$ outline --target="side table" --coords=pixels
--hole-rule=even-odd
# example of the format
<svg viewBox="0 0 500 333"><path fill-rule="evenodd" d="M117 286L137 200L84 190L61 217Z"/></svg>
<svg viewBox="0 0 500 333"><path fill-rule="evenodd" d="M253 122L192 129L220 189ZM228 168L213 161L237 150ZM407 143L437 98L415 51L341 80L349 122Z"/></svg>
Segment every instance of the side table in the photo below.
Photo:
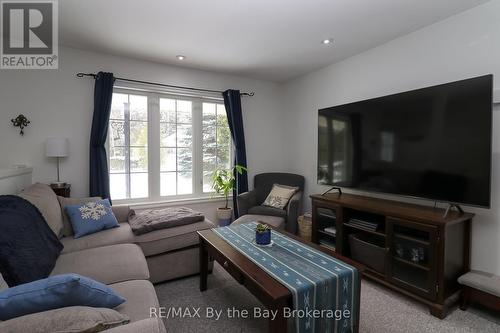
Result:
<svg viewBox="0 0 500 333"><path fill-rule="evenodd" d="M56 194L57 195L63 197L69 198L70 196L71 188L71 184L68 183L62 187L57 187L51 186L51 187Z"/></svg>

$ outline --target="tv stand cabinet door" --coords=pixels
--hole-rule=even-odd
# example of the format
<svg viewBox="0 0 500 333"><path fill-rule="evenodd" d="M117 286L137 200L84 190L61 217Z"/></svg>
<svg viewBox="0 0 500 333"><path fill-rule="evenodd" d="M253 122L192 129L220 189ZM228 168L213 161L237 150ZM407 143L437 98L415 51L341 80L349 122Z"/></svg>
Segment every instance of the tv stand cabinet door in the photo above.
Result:
<svg viewBox="0 0 500 333"><path fill-rule="evenodd" d="M387 232L389 251L387 267L387 278L391 283L422 297L435 302L438 292L437 275L438 227L397 218L387 217Z"/></svg>

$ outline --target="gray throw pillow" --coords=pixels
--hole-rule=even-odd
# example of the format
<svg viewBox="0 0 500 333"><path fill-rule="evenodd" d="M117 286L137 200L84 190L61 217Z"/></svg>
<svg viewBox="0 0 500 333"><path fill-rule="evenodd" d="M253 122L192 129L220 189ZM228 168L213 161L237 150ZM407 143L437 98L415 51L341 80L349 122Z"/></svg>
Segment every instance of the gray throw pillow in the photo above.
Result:
<svg viewBox="0 0 500 333"><path fill-rule="evenodd" d="M262 205L272 207L279 209L284 209L288 203L290 199L299 189L298 187L294 187L283 185L278 184L274 184L271 191Z"/></svg>
<svg viewBox="0 0 500 333"><path fill-rule="evenodd" d="M73 306L31 314L0 322L0 332L9 333L27 332L34 333L56 332L61 333L92 333L101 331L126 324L130 322L129 317L114 310L105 308L98 308L79 306Z"/></svg>
<svg viewBox="0 0 500 333"><path fill-rule="evenodd" d="M67 198L58 196L57 198L59 201L62 216L63 224L62 235L66 237L73 236L74 232L70 221L65 211L65 207L71 205L80 205L84 204L88 202L95 202L102 199L99 197L75 198Z"/></svg>

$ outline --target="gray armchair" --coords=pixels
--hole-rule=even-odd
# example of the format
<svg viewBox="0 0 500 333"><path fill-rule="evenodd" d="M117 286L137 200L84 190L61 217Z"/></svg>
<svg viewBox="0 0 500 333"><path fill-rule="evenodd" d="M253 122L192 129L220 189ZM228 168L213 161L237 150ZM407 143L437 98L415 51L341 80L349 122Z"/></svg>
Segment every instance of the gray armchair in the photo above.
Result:
<svg viewBox="0 0 500 333"><path fill-rule="evenodd" d="M297 220L301 207L305 181L303 176L289 173L265 173L254 176L254 190L240 194L237 199L239 217L247 214L276 216L281 217L285 219L285 229L290 232L295 234L297 230ZM294 194L287 205L284 209L279 209L262 205L272 188L273 184L278 184L297 187L301 188L298 192Z"/></svg>

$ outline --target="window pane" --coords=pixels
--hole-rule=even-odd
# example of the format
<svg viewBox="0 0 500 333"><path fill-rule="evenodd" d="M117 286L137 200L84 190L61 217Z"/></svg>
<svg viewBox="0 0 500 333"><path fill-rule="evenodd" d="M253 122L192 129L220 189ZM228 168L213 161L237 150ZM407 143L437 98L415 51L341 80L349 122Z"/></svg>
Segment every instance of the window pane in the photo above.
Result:
<svg viewBox="0 0 500 333"><path fill-rule="evenodd" d="M177 128L177 146L180 147L191 147L192 143L192 125L178 125Z"/></svg>
<svg viewBox="0 0 500 333"><path fill-rule="evenodd" d="M217 163L218 167L227 169L230 168L231 163L230 158L230 147L228 146L218 146L217 149Z"/></svg>
<svg viewBox="0 0 500 333"><path fill-rule="evenodd" d="M163 196L176 195L176 173L174 172L169 172L165 173L161 173L160 176L160 195Z"/></svg>
<svg viewBox="0 0 500 333"><path fill-rule="evenodd" d="M206 146L215 146L216 144L216 129L215 124L212 126L208 126L203 128L203 133L202 131L203 139L203 145Z"/></svg>
<svg viewBox="0 0 500 333"><path fill-rule="evenodd" d="M207 147L203 147L203 160L204 170L215 170L217 161L216 158L216 153L217 151L216 147L212 147L211 146Z"/></svg>
<svg viewBox="0 0 500 333"><path fill-rule="evenodd" d="M177 100L177 122L180 123L191 123L192 121L192 102L190 101L181 100Z"/></svg>
<svg viewBox="0 0 500 333"><path fill-rule="evenodd" d="M112 199L144 198L149 196L148 183L148 173L149 169L148 160L148 96L118 93L114 93L111 108L110 124L108 133L109 153L109 162L111 195Z"/></svg>
<svg viewBox="0 0 500 333"><path fill-rule="evenodd" d="M110 174L110 194L112 199L126 199L127 195L126 188L126 175L124 174Z"/></svg>
<svg viewBox="0 0 500 333"><path fill-rule="evenodd" d="M124 121L122 121L110 120L110 126L108 134L109 138L109 142L110 146L125 146L125 125Z"/></svg>
<svg viewBox="0 0 500 333"><path fill-rule="evenodd" d="M204 171L203 174L203 192L205 193L214 192L213 188L212 187L213 182L212 177L212 172L214 171Z"/></svg>
<svg viewBox="0 0 500 333"><path fill-rule="evenodd" d="M111 173L125 173L125 163L126 159L125 152L125 148L116 148L112 147L111 146L109 155L110 164L109 168Z"/></svg>
<svg viewBox="0 0 500 333"><path fill-rule="evenodd" d="M218 168L224 168L229 169L231 166L231 136L227 120L227 117L224 105L215 103L202 103L202 113L203 157L203 192L213 192L212 185L212 173Z"/></svg>
<svg viewBox="0 0 500 333"><path fill-rule="evenodd" d="M160 98L160 121L163 122L172 122L172 123L176 121L175 106L175 100L171 99Z"/></svg>
<svg viewBox="0 0 500 333"><path fill-rule="evenodd" d="M162 123L161 125L160 123L160 141L161 147L175 147L176 145L176 128L175 124L166 123Z"/></svg>
<svg viewBox="0 0 500 333"><path fill-rule="evenodd" d="M215 118L216 112L216 104L214 103L208 103L204 102L202 104L203 120L210 118L210 117Z"/></svg>
<svg viewBox="0 0 500 333"><path fill-rule="evenodd" d="M231 142L231 138L230 131L228 126L227 117L224 115L218 115L217 118L217 145L229 146Z"/></svg>
<svg viewBox="0 0 500 333"><path fill-rule="evenodd" d="M113 93L112 100L110 119L123 119L125 118L124 105L129 102L128 101L128 95L126 94Z"/></svg>
<svg viewBox="0 0 500 333"><path fill-rule="evenodd" d="M213 190L211 186L212 184L212 174L216 168L216 147L204 147L203 152L203 192L212 192Z"/></svg>
<svg viewBox="0 0 500 333"><path fill-rule="evenodd" d="M192 192L192 173L190 172L179 172L178 175L178 194L180 195L187 194L191 194Z"/></svg>
<svg viewBox="0 0 500 333"><path fill-rule="evenodd" d="M130 148L130 171L133 172L147 172L148 170L148 161L147 148Z"/></svg>
<svg viewBox="0 0 500 333"><path fill-rule="evenodd" d="M131 198L144 198L148 197L148 174L146 173L132 173L130 174L131 190Z"/></svg>
<svg viewBox="0 0 500 333"><path fill-rule="evenodd" d="M217 114L218 116L221 115L225 117L227 116L224 104L217 104Z"/></svg>
<svg viewBox="0 0 500 333"><path fill-rule="evenodd" d="M178 148L177 151L177 157L178 171L192 171L192 152L190 148Z"/></svg>
<svg viewBox="0 0 500 333"><path fill-rule="evenodd" d="M147 126L147 122L130 121L130 145L133 146L147 146L148 132Z"/></svg>
<svg viewBox="0 0 500 333"><path fill-rule="evenodd" d="M176 156L176 149L174 148L160 148L160 153L161 167L160 165L161 170L159 171L176 171L176 165L177 161Z"/></svg>
<svg viewBox="0 0 500 333"><path fill-rule="evenodd" d="M130 119L133 120L139 120L146 121L148 120L147 107L147 96L130 95Z"/></svg>

